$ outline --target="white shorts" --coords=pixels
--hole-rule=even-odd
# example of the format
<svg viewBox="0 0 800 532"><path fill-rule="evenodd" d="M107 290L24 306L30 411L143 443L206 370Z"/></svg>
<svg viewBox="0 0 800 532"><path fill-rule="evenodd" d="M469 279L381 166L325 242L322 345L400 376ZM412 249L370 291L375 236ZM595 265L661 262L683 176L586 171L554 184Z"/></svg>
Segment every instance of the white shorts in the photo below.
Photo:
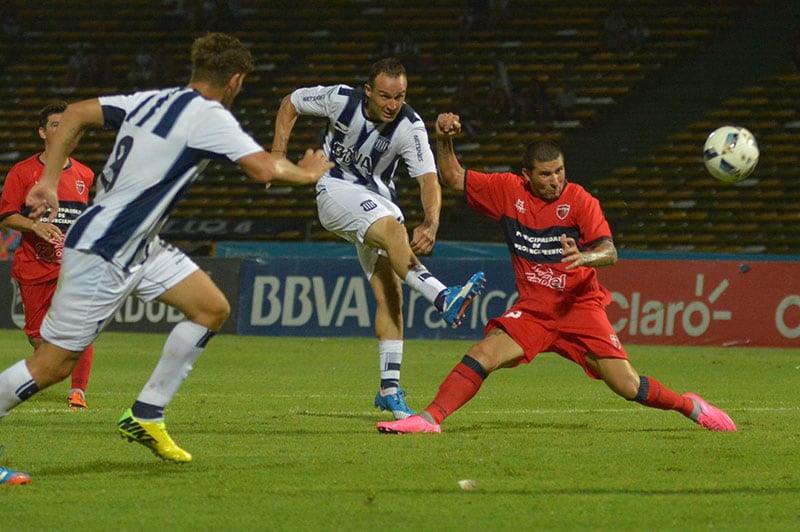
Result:
<svg viewBox="0 0 800 532"><path fill-rule="evenodd" d="M367 246L364 242L366 231L379 219L389 216L404 224L404 217L400 207L390 200L371 191L362 185L358 185L336 178L324 177L318 181L316 188L317 193L316 198L320 222L325 229L355 244L361 266L367 277L371 279L378 256L387 256L384 250Z"/></svg>
<svg viewBox="0 0 800 532"><path fill-rule="evenodd" d="M58 284L49 309L40 329L42 338L53 345L72 351L82 351L92 342L115 315L130 294L145 302L152 301L196 271L199 267L179 249L158 241L152 244L151 253L144 263L132 271L127 271L95 254L67 248L63 250L61 269Z"/></svg>

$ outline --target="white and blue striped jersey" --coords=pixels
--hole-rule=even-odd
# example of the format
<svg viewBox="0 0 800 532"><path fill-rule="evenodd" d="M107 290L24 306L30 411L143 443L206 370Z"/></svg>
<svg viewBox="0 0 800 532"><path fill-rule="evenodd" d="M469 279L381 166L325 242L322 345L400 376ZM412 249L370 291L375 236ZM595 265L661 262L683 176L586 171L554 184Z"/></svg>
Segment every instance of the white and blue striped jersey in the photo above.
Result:
<svg viewBox="0 0 800 532"><path fill-rule="evenodd" d="M368 119L364 111L365 92L362 88L355 88L345 85L300 88L291 93L291 101L298 113L328 118L329 123L323 146L324 153L335 166L327 172L327 176L362 185L386 198L396 202L394 176L401 158L406 165L410 177L415 178L427 173L436 173L437 170L424 121L406 102L394 121L389 123L375 122Z"/></svg>
<svg viewBox="0 0 800 532"><path fill-rule="evenodd" d="M138 92L128 95L104 96L99 98L106 127L118 129L115 144L102 173L97 180L97 192L92 204L74 223L68 235L64 246L97 254L123 268L129 268L142 262L147 256L148 248L185 192L199 177L211 158L225 158L234 161L264 149L244 131L236 119L221 103L204 98L199 92L187 87Z"/></svg>

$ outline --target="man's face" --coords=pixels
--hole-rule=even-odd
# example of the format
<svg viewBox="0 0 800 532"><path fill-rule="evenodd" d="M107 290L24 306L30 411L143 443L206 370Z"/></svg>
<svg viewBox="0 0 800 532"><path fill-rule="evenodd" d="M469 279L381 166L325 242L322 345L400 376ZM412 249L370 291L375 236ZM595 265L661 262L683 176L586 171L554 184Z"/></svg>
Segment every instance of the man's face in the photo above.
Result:
<svg viewBox="0 0 800 532"><path fill-rule="evenodd" d="M528 181L531 190L534 195L546 201L552 201L558 198L562 192L564 188L566 180L564 161L562 155L554 160L545 162L539 161L534 161L533 169L523 169L522 172Z"/></svg>
<svg viewBox="0 0 800 532"><path fill-rule="evenodd" d="M402 107L405 100L407 87L407 78L403 75L396 77L390 77L381 72L376 78L372 87L370 84L365 84L366 103L366 114L369 119L375 122L390 123L396 118Z"/></svg>
<svg viewBox="0 0 800 532"><path fill-rule="evenodd" d="M48 116L46 126L39 128L39 134L40 138L46 141L54 136L55 131L56 131L61 120L63 115L60 113L55 113Z"/></svg>

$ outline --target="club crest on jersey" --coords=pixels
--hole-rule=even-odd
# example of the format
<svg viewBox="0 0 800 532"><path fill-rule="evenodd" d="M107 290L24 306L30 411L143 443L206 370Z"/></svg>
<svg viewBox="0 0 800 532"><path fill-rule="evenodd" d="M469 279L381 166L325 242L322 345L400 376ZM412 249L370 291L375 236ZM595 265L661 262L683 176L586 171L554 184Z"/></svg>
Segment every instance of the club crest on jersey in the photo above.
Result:
<svg viewBox="0 0 800 532"><path fill-rule="evenodd" d="M526 211L524 201L521 199L517 199L514 205L515 209L521 214L524 214Z"/></svg>
<svg viewBox="0 0 800 532"><path fill-rule="evenodd" d="M374 144L374 149L380 153L384 153L389 147L391 141L387 138L379 135Z"/></svg>
<svg viewBox="0 0 800 532"><path fill-rule="evenodd" d="M367 201L363 201L360 205L365 212L366 212L370 211L374 209L378 206L376 202L372 200L365 200Z"/></svg>
<svg viewBox="0 0 800 532"><path fill-rule="evenodd" d="M558 205L556 209L556 214L559 219L562 220L566 219L569 213L570 209L570 205L568 204L561 204L563 205Z"/></svg>
<svg viewBox="0 0 800 532"><path fill-rule="evenodd" d="M610 334L609 338L613 346L617 349L621 349L621 343L616 334Z"/></svg>
<svg viewBox="0 0 800 532"><path fill-rule="evenodd" d="M78 180L75 182L77 191L80 195L83 195L86 189L86 187L85 182L81 180Z"/></svg>

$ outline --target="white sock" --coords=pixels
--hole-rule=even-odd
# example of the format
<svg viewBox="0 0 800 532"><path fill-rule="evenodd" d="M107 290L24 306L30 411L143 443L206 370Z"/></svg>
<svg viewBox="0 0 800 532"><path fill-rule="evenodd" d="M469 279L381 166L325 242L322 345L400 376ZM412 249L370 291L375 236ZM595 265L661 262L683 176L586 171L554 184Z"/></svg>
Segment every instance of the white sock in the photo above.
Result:
<svg viewBox="0 0 800 532"><path fill-rule="evenodd" d="M429 272L422 264L410 269L405 278L405 281L411 289L415 290L428 300L431 304L435 304L435 301L440 292L447 287Z"/></svg>
<svg viewBox="0 0 800 532"><path fill-rule="evenodd" d="M403 340L385 340L379 342L380 373L381 377L381 390L384 395L396 394L399 387L400 373L403 354Z"/></svg>
<svg viewBox="0 0 800 532"><path fill-rule="evenodd" d="M6 417L9 411L34 394L39 390L32 376L27 367L25 360L20 360L0 373L0 418Z"/></svg>
<svg viewBox="0 0 800 532"><path fill-rule="evenodd" d="M184 321L179 323L173 328L166 341L159 361L150 378L137 398L140 402L162 407L166 407L172 399L183 382L192 370L192 365L202 352L207 342L214 333L203 326L189 321Z"/></svg>

